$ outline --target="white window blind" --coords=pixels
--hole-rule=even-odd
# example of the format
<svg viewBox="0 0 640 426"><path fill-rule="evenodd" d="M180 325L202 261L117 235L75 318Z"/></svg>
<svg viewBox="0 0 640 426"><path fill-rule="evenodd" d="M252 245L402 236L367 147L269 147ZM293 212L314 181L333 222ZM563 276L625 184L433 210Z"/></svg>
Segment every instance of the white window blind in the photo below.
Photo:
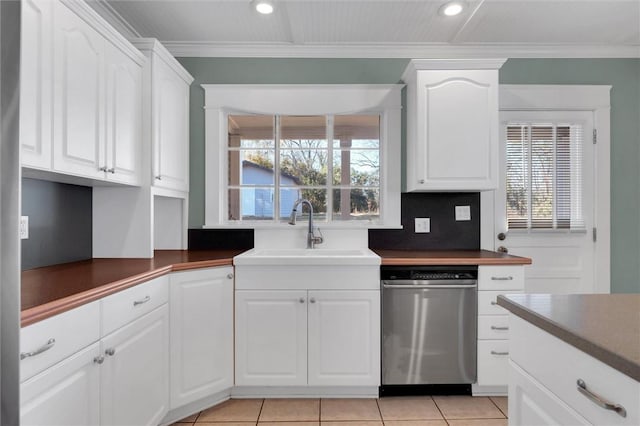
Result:
<svg viewBox="0 0 640 426"><path fill-rule="evenodd" d="M507 220L509 229L566 229L573 230L584 229L582 178L583 125L572 123L554 123L516 122L506 124L506 148Z"/></svg>

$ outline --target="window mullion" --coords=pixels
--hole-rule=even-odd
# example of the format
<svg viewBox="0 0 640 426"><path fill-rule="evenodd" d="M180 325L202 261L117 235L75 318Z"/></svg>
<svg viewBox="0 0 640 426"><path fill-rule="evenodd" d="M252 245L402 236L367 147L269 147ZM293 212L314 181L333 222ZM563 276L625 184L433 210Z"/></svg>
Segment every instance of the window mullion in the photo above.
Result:
<svg viewBox="0 0 640 426"><path fill-rule="evenodd" d="M326 115L326 129L327 147L328 151L327 156L327 192L326 197L327 203L326 207L327 211L326 216L326 221L331 223L333 216L332 214L333 210L333 152L334 128L334 124L335 120L333 115Z"/></svg>
<svg viewBox="0 0 640 426"><path fill-rule="evenodd" d="M277 224L280 220L281 215L280 210L280 138L281 134L280 123L280 115L274 115L274 195L273 208L274 216L273 221Z"/></svg>
<svg viewBox="0 0 640 426"><path fill-rule="evenodd" d="M557 124L553 124L552 127L552 229L557 229L557 216L558 202L557 198L558 194L557 189L558 172L557 165Z"/></svg>

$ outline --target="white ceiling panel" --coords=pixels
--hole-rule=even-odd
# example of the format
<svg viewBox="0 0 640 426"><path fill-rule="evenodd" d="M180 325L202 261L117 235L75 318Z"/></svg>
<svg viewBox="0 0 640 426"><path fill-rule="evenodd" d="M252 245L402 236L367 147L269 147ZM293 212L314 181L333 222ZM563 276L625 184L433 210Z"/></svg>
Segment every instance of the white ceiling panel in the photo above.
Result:
<svg viewBox="0 0 640 426"><path fill-rule="evenodd" d="M519 0L486 0L455 41L460 42L487 43L555 43L578 44L640 44L640 1L636 0Z"/></svg>

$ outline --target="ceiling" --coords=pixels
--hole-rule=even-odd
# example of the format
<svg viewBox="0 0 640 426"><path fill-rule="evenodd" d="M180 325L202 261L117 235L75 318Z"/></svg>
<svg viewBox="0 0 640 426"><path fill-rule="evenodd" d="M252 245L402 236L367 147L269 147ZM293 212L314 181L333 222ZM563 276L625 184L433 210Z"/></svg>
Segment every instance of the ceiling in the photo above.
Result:
<svg viewBox="0 0 640 426"><path fill-rule="evenodd" d="M94 0L93 6L127 36L156 37L176 56L284 56L351 57L402 57L483 56L504 53L510 56L621 57L640 57L640 0L465 0L466 7L459 16L443 17L437 12L445 0L274 0L275 10L272 15L260 15L251 7L250 0Z"/></svg>

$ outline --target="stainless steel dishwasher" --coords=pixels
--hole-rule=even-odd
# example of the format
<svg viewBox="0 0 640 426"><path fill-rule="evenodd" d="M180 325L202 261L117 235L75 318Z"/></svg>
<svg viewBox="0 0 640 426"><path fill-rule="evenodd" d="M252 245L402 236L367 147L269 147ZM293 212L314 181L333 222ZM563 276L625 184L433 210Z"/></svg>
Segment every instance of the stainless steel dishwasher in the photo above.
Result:
<svg viewBox="0 0 640 426"><path fill-rule="evenodd" d="M454 388L458 385L464 385L461 392L457 391L443 393L467 393L476 379L477 295L477 267L469 266L382 266L381 271L382 301L382 379L381 395L390 394L393 388L403 388L429 387L431 394L435 386Z"/></svg>

